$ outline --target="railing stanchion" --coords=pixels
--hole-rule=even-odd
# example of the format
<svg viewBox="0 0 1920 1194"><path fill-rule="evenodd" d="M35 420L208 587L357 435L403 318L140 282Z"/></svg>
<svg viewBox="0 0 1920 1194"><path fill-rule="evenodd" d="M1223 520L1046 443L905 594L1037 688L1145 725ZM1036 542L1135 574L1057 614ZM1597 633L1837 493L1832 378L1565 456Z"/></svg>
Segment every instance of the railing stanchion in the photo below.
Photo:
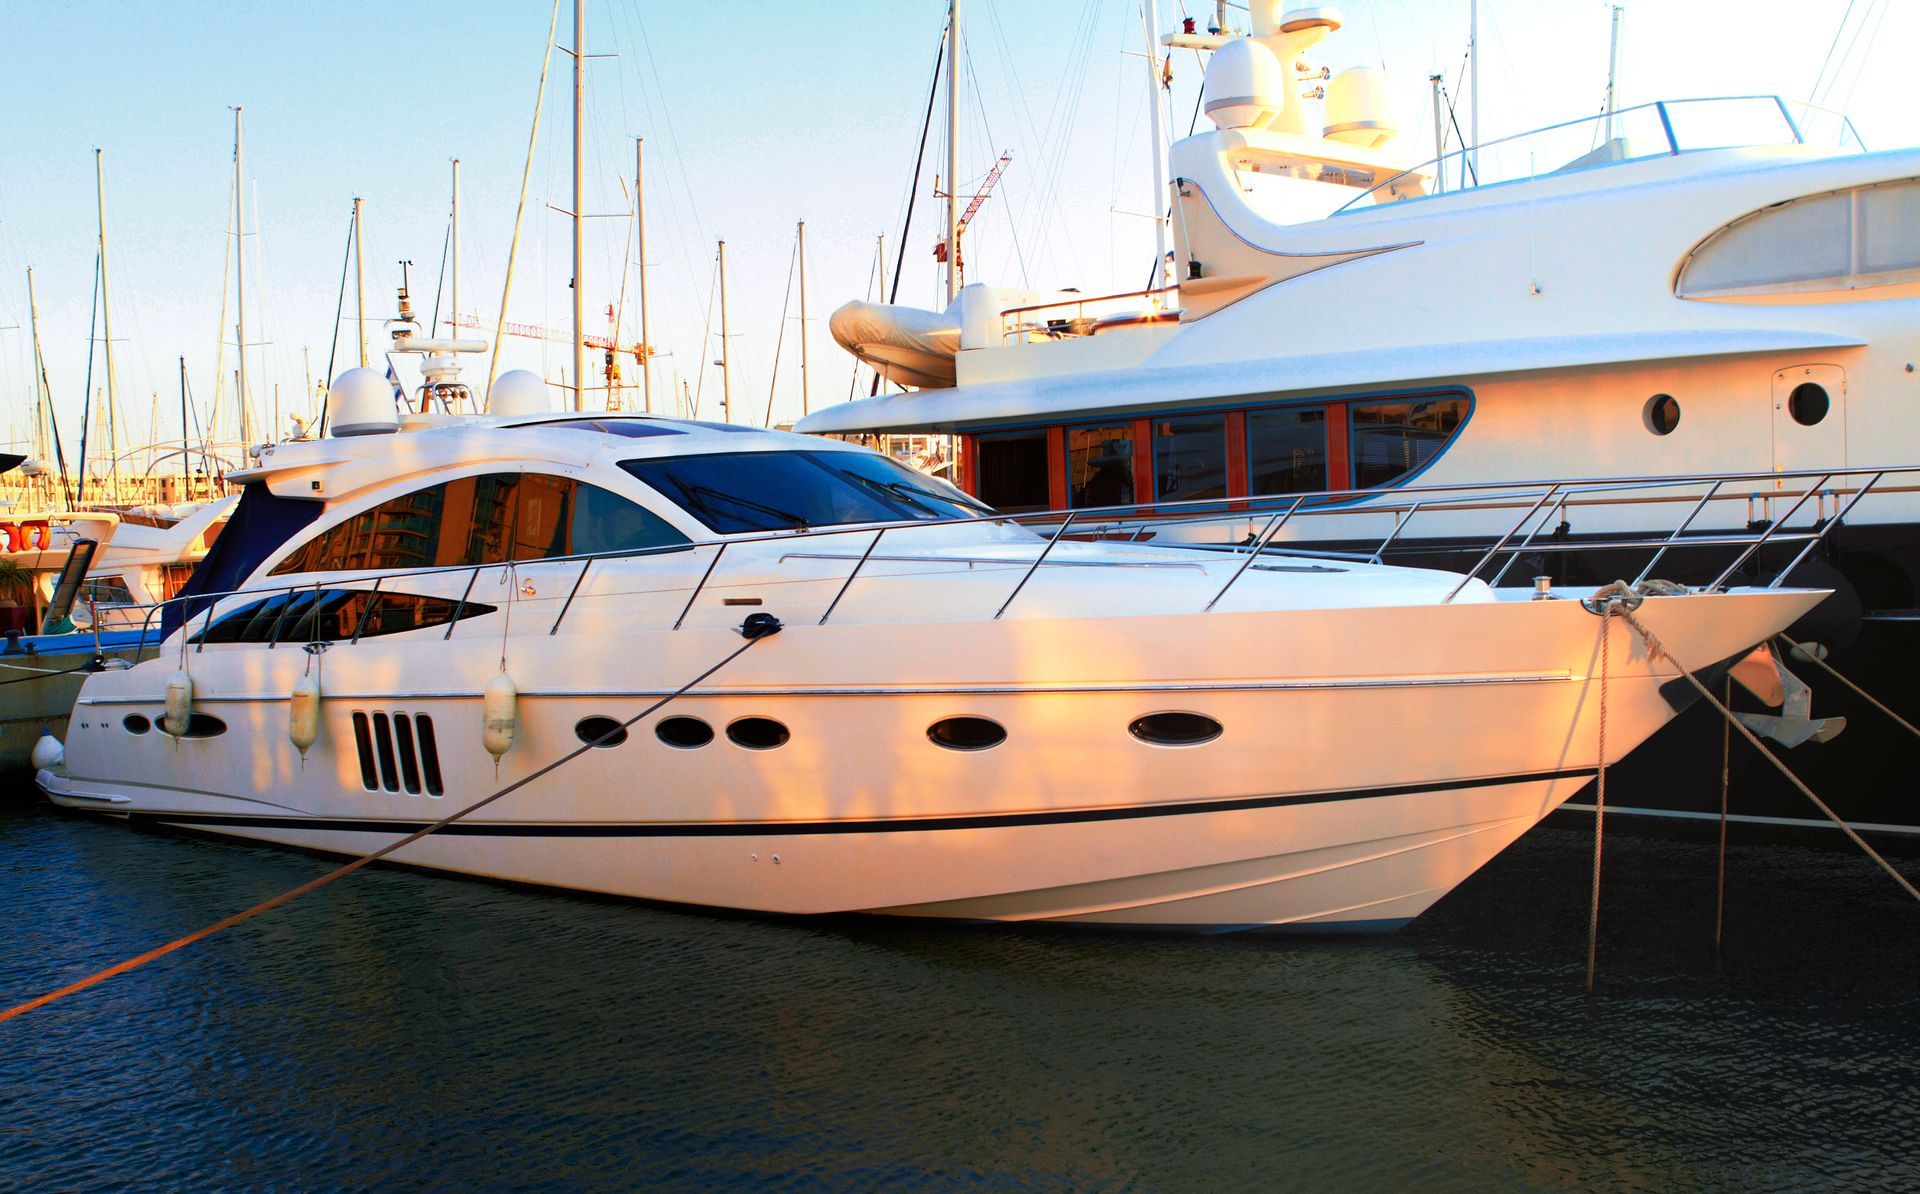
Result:
<svg viewBox="0 0 1920 1194"><path fill-rule="evenodd" d="M1500 538L1446 596L1440 604L1447 604L1475 578L1480 569L1493 559L1520 530L1561 487L1557 483L1548 487L1535 502ZM1504 568L1500 575L1504 575Z"/></svg>
<svg viewBox="0 0 1920 1194"><path fill-rule="evenodd" d="M1716 480L1682 521L1661 544L1647 564L1631 583L1636 588L1649 577L1664 555L1686 530L1694 520L1717 494L1722 483Z"/></svg>
<svg viewBox="0 0 1920 1194"><path fill-rule="evenodd" d="M1395 525L1382 541L1371 557L1371 562L1377 565L1384 564L1383 556L1386 549L1399 535L1423 503L1416 499L1406 510L1403 517L1397 517Z"/></svg>
<svg viewBox="0 0 1920 1194"><path fill-rule="evenodd" d="M368 600L357 623L349 645L356 645L360 638L369 620L377 600L384 577L376 577L373 587L369 592ZM449 627L450 634L452 623Z"/></svg>
<svg viewBox="0 0 1920 1194"><path fill-rule="evenodd" d="M712 559L700 580L694 588L680 614L673 623L672 630L679 630L693 607L708 580L717 566L728 544L724 541L720 541Z"/></svg>
<svg viewBox="0 0 1920 1194"><path fill-rule="evenodd" d="M830 602L816 624L824 626L842 598L873 553L881 539L889 528L882 527L876 533L856 564Z"/></svg>
<svg viewBox="0 0 1920 1194"><path fill-rule="evenodd" d="M1770 520L1767 529L1759 536L1706 587L1706 592L1718 591L1731 575L1760 549L1783 526L1794 516L1815 493L1830 480L1834 473L1824 473L1779 519Z"/></svg>
<svg viewBox="0 0 1920 1194"><path fill-rule="evenodd" d="M1250 547L1249 553L1222 587L1203 608L1202 613L1210 612L1239 578L1255 561L1274 535L1278 532L1300 507L1305 500L1303 496L1295 499L1286 511L1275 515Z"/></svg>
<svg viewBox="0 0 1920 1194"><path fill-rule="evenodd" d="M1006 599L995 613L993 620L998 620L1022 590L1028 581L1069 528L1076 517L1076 512L1069 512L1055 533L1048 541Z"/></svg>
<svg viewBox="0 0 1920 1194"><path fill-rule="evenodd" d="M473 568L466 586L457 604L452 617L443 636L443 641L449 640L454 628L463 617L466 604L480 572L480 566L476 565Z"/></svg>
<svg viewBox="0 0 1920 1194"><path fill-rule="evenodd" d="M590 556L583 561L581 569L564 603L549 631L549 636L556 635L561 623L567 614L584 580L594 561L594 557Z"/></svg>
<svg viewBox="0 0 1920 1194"><path fill-rule="evenodd" d="M1519 548L1509 553L1507 561L1488 583L1490 587L1497 588L1506 574L1524 551L1532 545L1540 530L1553 523L1556 516L1563 516L1571 491L1564 489L1541 523L1528 531Z"/></svg>
<svg viewBox="0 0 1920 1194"><path fill-rule="evenodd" d="M1829 520L1822 527L1785 568L1779 572L1767 587L1779 588L1791 573L1833 528L1837 526L1870 489L1884 477L1885 469L1875 472L1846 504L1844 508L1837 509L1835 515Z"/></svg>

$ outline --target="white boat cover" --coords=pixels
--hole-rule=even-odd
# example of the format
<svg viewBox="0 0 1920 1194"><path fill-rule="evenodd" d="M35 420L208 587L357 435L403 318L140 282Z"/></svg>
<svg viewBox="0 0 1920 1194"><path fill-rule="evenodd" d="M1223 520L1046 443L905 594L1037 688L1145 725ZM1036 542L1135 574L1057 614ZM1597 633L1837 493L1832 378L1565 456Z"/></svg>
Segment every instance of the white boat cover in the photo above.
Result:
<svg viewBox="0 0 1920 1194"><path fill-rule="evenodd" d="M955 358L961 346L961 322L953 312L934 312L905 306L855 301L843 305L830 316L828 328L836 341L891 382L921 389L945 388L955 385Z"/></svg>

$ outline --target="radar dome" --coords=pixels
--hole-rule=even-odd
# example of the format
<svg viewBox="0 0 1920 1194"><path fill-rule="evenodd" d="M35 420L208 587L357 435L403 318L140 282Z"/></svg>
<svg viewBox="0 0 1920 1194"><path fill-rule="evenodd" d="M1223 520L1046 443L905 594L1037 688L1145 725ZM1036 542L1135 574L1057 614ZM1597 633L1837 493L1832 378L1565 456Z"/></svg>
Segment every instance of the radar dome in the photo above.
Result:
<svg viewBox="0 0 1920 1194"><path fill-rule="evenodd" d="M342 437L398 432L399 427L393 384L381 373L366 367L357 367L344 372L335 379L327 394L333 436Z"/></svg>
<svg viewBox="0 0 1920 1194"><path fill-rule="evenodd" d="M551 409L546 382L531 370L509 370L494 380L488 394L487 413L495 415L519 416L548 413Z"/></svg>
<svg viewBox="0 0 1920 1194"><path fill-rule="evenodd" d="M1398 134L1398 127L1391 117L1388 105L1386 75L1377 68L1361 66L1344 71L1329 80L1323 111L1325 118L1324 136L1329 139L1370 148L1380 148Z"/></svg>
<svg viewBox="0 0 1920 1194"><path fill-rule="evenodd" d="M1284 108L1285 96L1281 65L1271 49L1262 42L1246 38L1237 38L1222 45L1214 54L1207 68L1202 88L1202 104L1206 114L1220 129L1264 128Z"/></svg>

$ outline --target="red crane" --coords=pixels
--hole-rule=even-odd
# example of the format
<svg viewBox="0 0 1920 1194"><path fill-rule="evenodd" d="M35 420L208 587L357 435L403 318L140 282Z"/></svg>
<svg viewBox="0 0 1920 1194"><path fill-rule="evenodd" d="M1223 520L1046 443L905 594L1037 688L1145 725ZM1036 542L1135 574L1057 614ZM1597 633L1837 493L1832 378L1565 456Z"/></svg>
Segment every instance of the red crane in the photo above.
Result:
<svg viewBox="0 0 1920 1194"><path fill-rule="evenodd" d="M956 237L963 235L970 222L980 209L1001 177L1011 160L1011 152L1002 153L983 181L979 189L973 196L957 222ZM943 237L934 247L935 261L945 263L947 259L947 244ZM964 255L962 251L960 262L964 274Z"/></svg>

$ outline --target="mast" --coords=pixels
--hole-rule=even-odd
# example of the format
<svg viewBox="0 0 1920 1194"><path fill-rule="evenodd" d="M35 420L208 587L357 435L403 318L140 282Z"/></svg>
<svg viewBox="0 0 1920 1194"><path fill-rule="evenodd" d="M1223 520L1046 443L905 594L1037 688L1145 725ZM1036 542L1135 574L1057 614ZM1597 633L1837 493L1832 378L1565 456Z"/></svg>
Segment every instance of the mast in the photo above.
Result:
<svg viewBox="0 0 1920 1194"><path fill-rule="evenodd" d="M1162 98L1162 82L1161 59L1156 37L1159 26L1156 0L1146 0L1144 11L1146 23L1146 45L1151 116L1153 203L1150 213L1155 225L1156 264L1153 276L1155 289L1166 286L1169 248L1167 219L1164 214L1169 203L1167 145Z"/></svg>
<svg viewBox="0 0 1920 1194"><path fill-rule="evenodd" d="M960 0L950 0L947 62L948 140L947 171L946 298L949 303L956 297L960 287L960 279L957 174L959 120L958 115L958 82Z"/></svg>
<svg viewBox="0 0 1920 1194"><path fill-rule="evenodd" d="M37 309L32 267L26 270L30 317L30 333L34 366L36 391L36 436L41 434L43 413L45 427L54 447L55 464L59 472L61 486L67 497L67 504L71 508L73 500L57 426L57 419L53 411L45 364L38 334ZM45 450L42 446L37 452L44 460Z"/></svg>
<svg viewBox="0 0 1920 1194"><path fill-rule="evenodd" d="M451 263L450 292L451 317L450 322L450 334L457 335L459 311L459 270L460 252L459 229L459 202L460 190L459 181L460 159L452 159L452 197L450 227L450 259Z"/></svg>
<svg viewBox="0 0 1920 1194"><path fill-rule="evenodd" d="M363 200L356 196L353 201L353 232L356 284L356 313L359 347L360 368L368 367L368 352L365 321L364 270L362 233L362 214Z"/></svg>
<svg viewBox="0 0 1920 1194"><path fill-rule="evenodd" d="M246 191L239 166L246 151L240 139L240 107L234 107L234 305L240 309L240 322L233 350L240 352L240 380L233 385L240 394L240 438L246 441L248 421L246 414Z"/></svg>
<svg viewBox="0 0 1920 1194"><path fill-rule="evenodd" d="M585 49L585 0L574 0L573 103L572 296L573 315L572 358L575 383L574 411L584 411L585 343L583 202L584 180L584 71Z"/></svg>
<svg viewBox="0 0 1920 1194"><path fill-rule="evenodd" d="M108 262L104 232L104 179L102 151L96 147L96 182L98 229L98 247L101 275L102 328L106 371L106 393L110 459L110 475L114 492L109 501L118 498L118 468L115 370L113 361Z"/></svg>
<svg viewBox="0 0 1920 1194"><path fill-rule="evenodd" d="M640 321L639 349L643 383L643 411L651 414L651 387L650 360L652 353L649 330L643 179L643 138L636 136L635 206L637 253L636 267L638 278Z"/></svg>
<svg viewBox="0 0 1920 1194"><path fill-rule="evenodd" d="M730 385L730 364L726 291L725 242L721 239L718 243L718 283L721 329L721 359L719 363L722 370L722 395L723 415L722 422L731 422Z"/></svg>
<svg viewBox="0 0 1920 1194"><path fill-rule="evenodd" d="M189 420L186 360L182 355L179 360L180 396L180 406L182 421L182 450L183 500L192 500L191 458L189 448L191 437L191 430Z"/></svg>
<svg viewBox="0 0 1920 1194"><path fill-rule="evenodd" d="M807 328L806 281L804 219L797 224L798 273L800 318L800 366L803 416L810 412L809 398Z"/></svg>
<svg viewBox="0 0 1920 1194"><path fill-rule="evenodd" d="M1466 160L1471 169L1474 186L1478 184L1478 151L1481 139L1480 120L1480 103L1478 47L1478 0L1470 0L1469 62L1470 66L1470 133L1472 145ZM1467 185L1463 178L1462 185Z"/></svg>
<svg viewBox="0 0 1920 1194"><path fill-rule="evenodd" d="M1609 64L1605 101L1605 138L1609 143L1615 138L1616 88L1624 8L1620 4L1611 5L1611 22Z"/></svg>
<svg viewBox="0 0 1920 1194"><path fill-rule="evenodd" d="M549 34L544 51L522 180L514 221L504 279L498 320L490 360L485 403L490 403L491 387L498 375L501 349L506 337L504 330L527 195L550 64L561 0L554 0L550 16Z"/></svg>
<svg viewBox="0 0 1920 1194"><path fill-rule="evenodd" d="M1435 187L1436 191L1444 191L1445 171L1444 158L1444 119L1441 90L1442 76L1438 73L1429 76L1433 118L1434 153L1436 178Z"/></svg>

